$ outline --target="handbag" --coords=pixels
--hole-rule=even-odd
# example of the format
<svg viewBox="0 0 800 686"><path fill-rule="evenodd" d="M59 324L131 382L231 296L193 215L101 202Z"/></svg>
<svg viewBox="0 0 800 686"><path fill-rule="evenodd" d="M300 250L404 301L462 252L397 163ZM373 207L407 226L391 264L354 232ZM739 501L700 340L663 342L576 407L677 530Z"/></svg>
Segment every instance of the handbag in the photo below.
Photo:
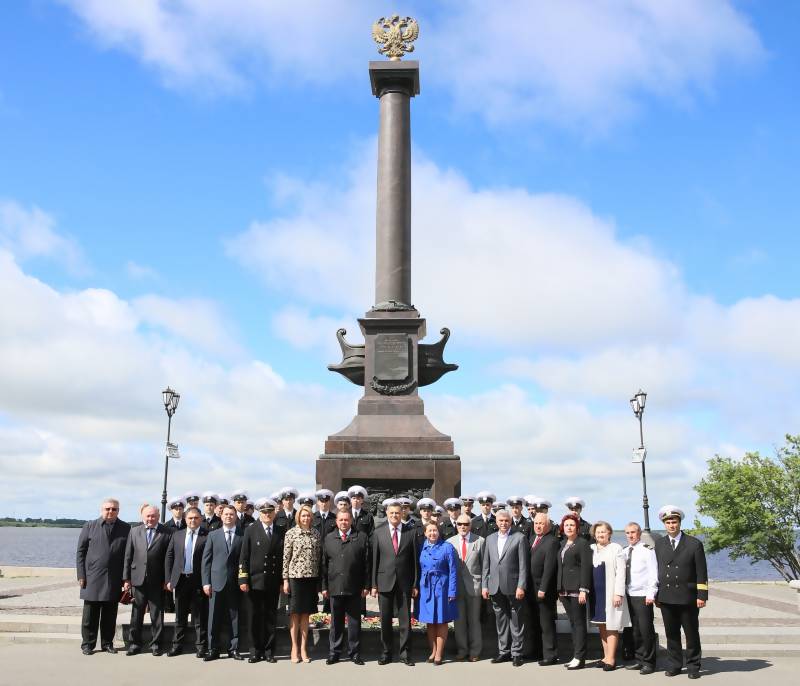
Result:
<svg viewBox="0 0 800 686"><path fill-rule="evenodd" d="M132 589L129 588L122 591L121 596L118 602L123 605L127 605L131 604L133 600L133 596Z"/></svg>

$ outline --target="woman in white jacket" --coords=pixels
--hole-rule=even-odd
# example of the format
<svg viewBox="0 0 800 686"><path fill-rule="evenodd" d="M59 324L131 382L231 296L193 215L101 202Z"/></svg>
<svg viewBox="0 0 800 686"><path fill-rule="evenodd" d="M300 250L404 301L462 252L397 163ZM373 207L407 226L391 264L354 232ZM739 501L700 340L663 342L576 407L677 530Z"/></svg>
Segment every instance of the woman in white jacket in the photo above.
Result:
<svg viewBox="0 0 800 686"><path fill-rule="evenodd" d="M590 544L593 552L593 573L594 589L591 600L591 622L598 626L605 657L595 665L606 671L614 671L620 630L630 625L629 611L625 599L626 571L626 561L623 549L619 544L611 542L612 528L608 522L597 521L590 532L597 543Z"/></svg>

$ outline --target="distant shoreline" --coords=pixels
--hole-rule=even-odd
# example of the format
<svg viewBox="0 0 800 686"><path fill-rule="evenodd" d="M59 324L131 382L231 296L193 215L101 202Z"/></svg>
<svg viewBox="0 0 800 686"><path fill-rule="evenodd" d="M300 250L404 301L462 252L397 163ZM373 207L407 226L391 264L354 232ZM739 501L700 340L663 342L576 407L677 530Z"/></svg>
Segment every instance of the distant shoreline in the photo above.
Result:
<svg viewBox="0 0 800 686"><path fill-rule="evenodd" d="M67 519L45 519L37 520L29 518L27 519L18 519L7 517L0 519L0 527L10 527L27 528L38 527L61 528L82 528L87 520Z"/></svg>

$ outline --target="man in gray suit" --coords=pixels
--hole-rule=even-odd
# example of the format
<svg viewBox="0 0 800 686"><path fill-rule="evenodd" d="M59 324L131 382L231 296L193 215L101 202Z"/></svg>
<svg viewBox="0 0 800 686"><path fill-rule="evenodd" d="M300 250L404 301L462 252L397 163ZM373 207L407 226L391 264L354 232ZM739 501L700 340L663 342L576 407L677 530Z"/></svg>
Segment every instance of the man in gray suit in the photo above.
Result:
<svg viewBox="0 0 800 686"><path fill-rule="evenodd" d="M482 573L485 538L471 532L471 517L467 512L463 512L457 517L456 524L458 533L446 541L455 548L459 560L458 567L458 617L455 621L455 635L457 647L457 661L468 658L470 662L478 661L482 648L482 639L480 618Z"/></svg>
<svg viewBox="0 0 800 686"><path fill-rule="evenodd" d="M527 582L529 565L527 540L525 534L511 531L511 514L505 510L501 510L496 513L496 520L498 531L488 536L485 541L482 569L482 595L484 599L491 598L496 621L498 637L498 655L492 659L493 663L512 661L515 667L521 666L523 662L522 654L524 639L524 625L523 604Z"/></svg>
<svg viewBox="0 0 800 686"><path fill-rule="evenodd" d="M209 609L208 638L209 650L203 659L208 662L219 658L219 635L223 621L226 623L229 637L228 656L236 660L244 660L238 649L239 629L239 611L242 594L238 584L238 569L242 544L242 529L237 526L237 509L231 505L225 505L221 515L223 526L208 535L203 551L201 576L203 591L210 600Z"/></svg>
<svg viewBox="0 0 800 686"><path fill-rule="evenodd" d="M78 541L76 559L77 576L80 589L80 597L84 602L82 624L82 653L90 656L95 648L99 626L102 651L113 654L117 652L113 645L118 607L122 588L124 556L126 543L130 528L128 524L118 519L119 501L109 497L101 504L100 518L86 523L82 529Z"/></svg>
<svg viewBox="0 0 800 686"><path fill-rule="evenodd" d="M151 649L154 656L162 655L161 638L163 628L165 592L166 588L165 569L165 559L170 537L170 530L158 522L159 514L157 507L145 504L140 510L143 524L132 528L128 537L125 553L123 576L125 589L133 588L133 599L130 623L129 647L126 655L137 655L141 650L141 633L145 608L149 609L151 624Z"/></svg>

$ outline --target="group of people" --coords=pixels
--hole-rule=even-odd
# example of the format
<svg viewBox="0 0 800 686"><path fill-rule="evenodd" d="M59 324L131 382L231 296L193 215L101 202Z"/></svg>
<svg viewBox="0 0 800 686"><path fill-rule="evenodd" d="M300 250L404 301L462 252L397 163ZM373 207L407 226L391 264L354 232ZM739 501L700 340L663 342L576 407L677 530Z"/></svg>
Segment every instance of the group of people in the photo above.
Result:
<svg viewBox="0 0 800 686"><path fill-rule="evenodd" d="M390 498L381 503L386 518L376 519L365 506L367 490L357 485L335 494L327 488L303 496L290 486L250 504L244 489L225 499L213 493L190 493L169 503L172 518L160 524L157 507L145 504L140 510L142 525L130 526L118 518L119 502L109 498L102 504L100 518L85 524L78 542L77 571L83 601L82 650L92 655L99 632L101 649L111 653L121 591L132 597L128 656L141 652L143 613L149 611L152 630L150 651L161 655L165 604L174 594L175 634L168 656L181 654L190 614L196 635L196 656L210 662L221 657L223 628L228 637L224 652L237 661L246 659L239 649L239 610L244 602L249 606L250 663L274 662L278 604L288 601L292 662L308 662L307 641L310 615L317 612L320 600L331 618L328 665L341 660L346 630L349 660L361 666L360 633L368 595L378 600L382 649L379 666L394 660L392 619L398 619L399 661L413 666L410 648L412 615L426 625L430 664L442 665L449 622L455 623L456 660L478 661L483 649L481 619L488 606L494 614L499 645L491 662L524 665L526 636L539 666L557 665L556 636L557 601L561 600L571 627L573 658L563 664L569 671L586 667L587 621L598 627L604 656L591 666L614 671L621 636L629 668L650 675L657 665L653 605L660 607L666 635L669 677L683 671L682 630L686 641L685 662L689 678L700 676L699 612L709 596L703 543L680 530L684 512L670 505L658 512L667 533L651 549L641 542L641 527L634 521L625 526L626 548L612 541L612 525L601 520L590 526L581 516L585 502L576 496L564 502L568 510L557 526L550 517L551 502L538 496L511 497L501 503L491 491L445 500L441 509L432 499Z"/></svg>

